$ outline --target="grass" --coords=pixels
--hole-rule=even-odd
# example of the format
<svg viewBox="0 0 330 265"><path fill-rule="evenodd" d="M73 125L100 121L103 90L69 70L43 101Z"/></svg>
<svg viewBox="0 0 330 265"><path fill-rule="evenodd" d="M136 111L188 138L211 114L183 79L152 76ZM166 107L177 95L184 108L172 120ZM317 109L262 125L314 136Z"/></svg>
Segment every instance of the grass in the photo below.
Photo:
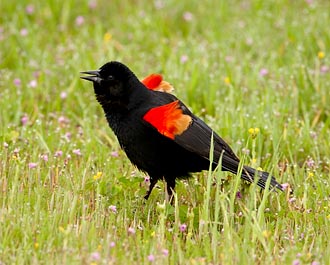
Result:
<svg viewBox="0 0 330 265"><path fill-rule="evenodd" d="M330 260L330 206L329 202L330 158L329 55L330 39L328 29L330 4L326 1L217 1L110 1L24 1L4 1L0 7L0 75L0 264L285 264L328 264ZM109 60L119 60L126 64L141 78L153 72L161 72L176 88L175 93L224 138L247 164L272 172L281 183L288 183L294 190L293 195L262 192L254 185L248 186L232 175L219 171L194 174L194 178L178 183L175 207L165 204L163 182L146 203L142 199L146 191L145 175L131 165L107 125L101 109L94 97L91 85L79 79L79 71L96 69ZM260 132L253 138L248 128L259 128Z"/></svg>

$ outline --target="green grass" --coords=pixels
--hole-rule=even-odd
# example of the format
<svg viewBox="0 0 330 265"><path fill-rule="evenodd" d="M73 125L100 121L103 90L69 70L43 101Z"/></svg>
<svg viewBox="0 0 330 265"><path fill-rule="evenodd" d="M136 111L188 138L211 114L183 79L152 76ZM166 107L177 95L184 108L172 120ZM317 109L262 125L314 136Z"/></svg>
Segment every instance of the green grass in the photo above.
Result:
<svg viewBox="0 0 330 265"><path fill-rule="evenodd" d="M0 215L0 264L293 264L330 263L330 141L330 71L329 1L252 0L232 1L97 1L95 7L90 8L87 1L28 1L4 1L0 6ZM175 207L165 204L163 182L146 203L142 199L146 191L145 176L131 165L108 126L101 109L94 97L91 85L79 79L79 71L96 69L109 60L119 60L126 64L141 78L153 72L161 72L176 88L175 93L225 139L247 164L272 172L281 183L289 183L294 190L293 195L262 192L255 185L247 186L235 176L219 171L194 174L194 178L178 183ZM249 128L261 128L254 140L248 132ZM34 7L30 15L26 10L29 4ZM268 74L260 76L261 69L267 69ZM29 163L36 163L35 168L29 168ZM243 198L235 197L238 190ZM99 179L93 177L102 171ZM79 24L79 15L84 20Z"/></svg>

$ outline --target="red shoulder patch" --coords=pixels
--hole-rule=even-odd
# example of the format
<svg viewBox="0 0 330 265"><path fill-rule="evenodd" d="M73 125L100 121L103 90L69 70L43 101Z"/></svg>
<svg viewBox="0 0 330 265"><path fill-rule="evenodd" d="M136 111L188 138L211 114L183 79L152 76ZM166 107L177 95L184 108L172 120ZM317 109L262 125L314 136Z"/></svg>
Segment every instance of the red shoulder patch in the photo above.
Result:
<svg viewBox="0 0 330 265"><path fill-rule="evenodd" d="M162 81L163 79L162 75L158 74L151 74L149 75L141 81L148 89L153 90L157 88Z"/></svg>
<svg viewBox="0 0 330 265"><path fill-rule="evenodd" d="M192 119L189 115L184 114L180 108L179 104L179 100L178 100L171 103L158 107L153 108L148 111L142 118L149 123L158 130L158 132L167 137L171 139L174 139L176 135L180 135L188 128L191 123Z"/></svg>
<svg viewBox="0 0 330 265"><path fill-rule="evenodd" d="M151 74L145 78L141 81L148 89L156 91L166 92L168 93L174 90L174 89L171 84L167 83L169 82L164 81L162 75L158 74Z"/></svg>

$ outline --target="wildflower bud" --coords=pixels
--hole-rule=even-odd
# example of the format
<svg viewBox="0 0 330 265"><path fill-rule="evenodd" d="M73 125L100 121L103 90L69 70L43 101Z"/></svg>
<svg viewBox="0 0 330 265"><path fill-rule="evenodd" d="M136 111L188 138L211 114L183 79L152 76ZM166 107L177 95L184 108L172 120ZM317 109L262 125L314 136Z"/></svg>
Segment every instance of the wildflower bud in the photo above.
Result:
<svg viewBox="0 0 330 265"><path fill-rule="evenodd" d="M258 128L250 128L248 131L252 138L253 139L255 139L259 133L260 131L260 129Z"/></svg>

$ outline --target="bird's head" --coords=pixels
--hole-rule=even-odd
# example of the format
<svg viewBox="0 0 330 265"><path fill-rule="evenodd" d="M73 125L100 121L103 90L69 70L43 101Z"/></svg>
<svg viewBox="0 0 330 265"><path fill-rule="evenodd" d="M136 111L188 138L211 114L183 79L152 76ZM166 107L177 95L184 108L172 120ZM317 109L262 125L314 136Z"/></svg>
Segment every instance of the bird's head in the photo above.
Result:
<svg viewBox="0 0 330 265"><path fill-rule="evenodd" d="M126 94L129 93L129 80L133 77L135 77L133 73L130 69L120 62L113 61L105 64L98 70L80 72L86 76L81 76L82 79L87 80L93 82L95 93L97 97L107 101L116 101L121 98L125 97Z"/></svg>

